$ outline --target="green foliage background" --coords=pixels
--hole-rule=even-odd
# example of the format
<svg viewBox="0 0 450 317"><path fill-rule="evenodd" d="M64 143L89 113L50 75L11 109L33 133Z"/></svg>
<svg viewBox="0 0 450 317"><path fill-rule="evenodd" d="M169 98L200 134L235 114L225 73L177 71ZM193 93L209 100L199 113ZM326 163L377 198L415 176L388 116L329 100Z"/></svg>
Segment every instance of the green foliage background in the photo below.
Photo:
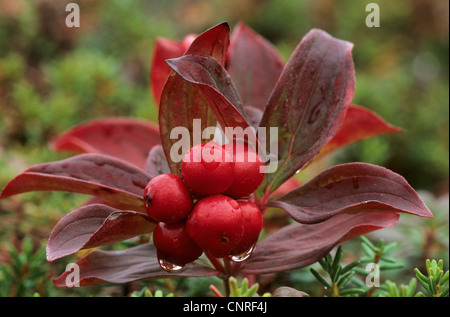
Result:
<svg viewBox="0 0 450 317"><path fill-rule="evenodd" d="M380 6L381 27L366 28L366 4L374 1L290 0L168 1L118 0L100 1L0 0L0 188L30 165L62 158L64 154L53 153L47 146L51 139L72 126L93 118L123 116L146 118L156 122L157 112L149 91L149 72L154 41L157 36L181 39L188 33L198 33L225 20L233 27L238 21L243 21L275 44L286 60L303 36L312 28L322 28L334 36L355 43L353 53L357 77L354 103L371 109L393 124L406 130L403 134L387 135L364 141L339 151L333 158L334 163L361 161L382 165L402 174L415 189L422 190L438 216L415 231L404 226L392 233L394 239L402 239L414 254L403 254L410 262L409 268L425 256L443 255L448 260L448 190L449 158L448 143L449 91L448 0L375 1ZM56 290L49 281L64 269L64 263L48 265L42 252L51 229L61 216L76 207L85 197L59 193L29 193L0 202L0 296L31 296L37 292L42 296L73 295L128 295L132 286L117 287L107 286L68 290ZM78 2L81 12L81 28L67 28L64 23L66 15L65 7L68 2ZM302 287L310 281L301 270L279 276L262 288L285 282ZM200 285L181 279L175 281L178 293L186 296L209 294ZM152 285L168 287L166 282L156 281ZM28 261L34 254L34 268Z"/></svg>

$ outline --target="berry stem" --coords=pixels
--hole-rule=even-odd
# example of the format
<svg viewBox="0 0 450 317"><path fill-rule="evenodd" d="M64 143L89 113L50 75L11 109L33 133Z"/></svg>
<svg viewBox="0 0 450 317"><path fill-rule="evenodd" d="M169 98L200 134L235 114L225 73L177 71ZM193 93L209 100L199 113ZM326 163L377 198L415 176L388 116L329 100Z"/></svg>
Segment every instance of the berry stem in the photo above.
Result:
<svg viewBox="0 0 450 317"><path fill-rule="evenodd" d="M223 277L226 294L227 297L231 296L230 295L230 285L229 280L232 275L231 269L232 270L230 258L226 257L224 258L223 259L225 271Z"/></svg>
<svg viewBox="0 0 450 317"><path fill-rule="evenodd" d="M213 256L208 252L204 251L206 252L204 252L207 257L216 270L222 273L223 274L225 274L225 269L221 262L217 258Z"/></svg>

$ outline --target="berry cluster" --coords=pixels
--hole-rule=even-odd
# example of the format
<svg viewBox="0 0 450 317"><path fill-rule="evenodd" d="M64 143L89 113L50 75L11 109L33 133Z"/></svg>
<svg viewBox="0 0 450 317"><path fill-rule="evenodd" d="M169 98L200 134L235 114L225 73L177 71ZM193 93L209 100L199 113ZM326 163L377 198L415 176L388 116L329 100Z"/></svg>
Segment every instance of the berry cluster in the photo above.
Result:
<svg viewBox="0 0 450 317"><path fill-rule="evenodd" d="M182 177L171 174L163 174L152 179L145 188L144 197L147 212L150 217L158 222L153 234L153 239L159 259L177 266L182 266L197 259L204 251L217 258L240 255L250 249L256 242L262 228L262 216L258 207L248 199L249 195L255 191L262 182L264 175L260 169L265 165L256 152L247 145L239 143L232 143L222 146L213 142L195 145L184 155L181 167Z"/></svg>

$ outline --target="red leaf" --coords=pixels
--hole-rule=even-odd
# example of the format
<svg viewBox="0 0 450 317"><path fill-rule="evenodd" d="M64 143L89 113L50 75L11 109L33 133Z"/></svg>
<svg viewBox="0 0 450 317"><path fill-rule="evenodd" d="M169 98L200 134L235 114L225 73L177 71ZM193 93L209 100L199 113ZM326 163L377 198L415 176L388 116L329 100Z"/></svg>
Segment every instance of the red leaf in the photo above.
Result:
<svg viewBox="0 0 450 317"><path fill-rule="evenodd" d="M151 178L142 170L133 165L106 155L96 154L83 154L64 160L55 162L36 165L28 169L9 182L0 195L0 199L8 197L17 194L33 191L61 191L78 193L92 195L117 201L125 204L143 206L143 192L145 187Z"/></svg>
<svg viewBox="0 0 450 317"><path fill-rule="evenodd" d="M245 274L256 274L277 272L305 267L314 263L331 251L333 247L357 235L365 234L372 231L392 226L397 222L399 216L394 212L384 212L370 211L372 212L353 214L340 214L324 222L316 224L310 225L296 223L287 226L276 232L257 244L254 252L247 263L245 263L240 273Z"/></svg>
<svg viewBox="0 0 450 317"><path fill-rule="evenodd" d="M361 140L380 135L391 133L397 133L402 132L402 130L389 124L376 114L365 108L364 108L350 104L343 122L340 128L334 137L324 146L319 154L321 156L325 155L340 148Z"/></svg>
<svg viewBox="0 0 450 317"><path fill-rule="evenodd" d="M266 195L272 192L285 181L293 175L319 152L322 147L332 138L341 124L353 96L355 83L353 62L351 54L352 44L332 37L322 30L312 30L304 37L286 65L273 91L260 124L268 130L272 127L278 127L278 132L276 136L271 135L267 139L266 148L270 148L270 144L275 141L274 137L278 137L278 169L273 173L267 174L268 180L265 186Z"/></svg>
<svg viewBox="0 0 450 317"><path fill-rule="evenodd" d="M207 57L192 55L188 55L175 59L166 61L172 69L185 80L198 86L205 95L210 106L222 127L241 127L244 129L250 126L244 117L244 112L240 98L238 93L225 69L218 62L211 58Z"/></svg>
<svg viewBox="0 0 450 317"><path fill-rule="evenodd" d="M47 246L47 260L50 262L62 257L72 254L82 249L92 248L125 240L133 237L151 232L154 228L155 224L146 214L133 211L127 211L119 210L104 205L96 204L79 208L65 215L56 225L52 231Z"/></svg>
<svg viewBox="0 0 450 317"><path fill-rule="evenodd" d="M139 212L145 213L146 209L144 205L139 206L127 204L112 200L110 200L98 197L91 197L86 201L79 206L82 207L95 204L99 204L106 205L115 209L124 210L133 210Z"/></svg>
<svg viewBox="0 0 450 317"><path fill-rule="evenodd" d="M170 170L162 146L158 144L153 147L150 152L147 159L145 170L152 179L159 175L164 174L170 174Z"/></svg>
<svg viewBox="0 0 450 317"><path fill-rule="evenodd" d="M157 106L159 106L160 98L163 87L171 70L165 62L165 60L177 57L183 55L187 48L184 43L179 41L169 39L161 38L156 39L150 75L150 83L153 97Z"/></svg>
<svg viewBox="0 0 450 317"><path fill-rule="evenodd" d="M263 111L259 109L252 106L244 106L244 115L250 126L254 128L256 131L259 126L261 119L262 119Z"/></svg>
<svg viewBox="0 0 450 317"><path fill-rule="evenodd" d="M226 67L238 90L242 98L244 105L249 105L259 109L264 110L270 95L284 67L284 63L277 50L273 47L271 43L256 33L243 23L239 23L235 28L231 37Z"/></svg>
<svg viewBox="0 0 450 317"><path fill-rule="evenodd" d="M81 259L76 263L79 267L80 279L80 286L92 285L106 282L120 284L139 280L148 279L172 277L204 277L216 275L218 272L211 267L201 264L195 262L188 264L180 271L169 273L161 269L158 262L156 254L156 250L153 244L147 244L119 251L108 251L96 250L90 253ZM68 287L66 281L71 281L71 271L67 271L54 280L54 284L58 287Z"/></svg>
<svg viewBox="0 0 450 317"><path fill-rule="evenodd" d="M289 192L296 189L300 187L301 185L300 181L294 176L293 176L286 181L272 193L271 198L274 199L288 193Z"/></svg>
<svg viewBox="0 0 450 317"><path fill-rule="evenodd" d="M402 212L424 217L432 217L431 213L420 198L403 177L383 167L362 163L349 163L332 167L317 176L306 184L267 204L269 206L283 208L295 221L303 223L314 223L323 221L339 213L348 212L356 213L372 210Z"/></svg>
<svg viewBox="0 0 450 317"><path fill-rule="evenodd" d="M96 153L107 154L125 160L138 166L144 168L148 153L153 146L160 143L159 129L157 125L144 121L136 119L122 118L107 118L95 120L76 126L55 139L51 144L52 148L58 151L69 151L79 153Z"/></svg>
<svg viewBox="0 0 450 317"><path fill-rule="evenodd" d="M164 38L157 38L155 44L154 52L152 60L152 65L150 73L150 84L152 93L156 106L159 107L160 98L163 87L171 71L170 67L166 64L165 60L181 56L189 47L196 36L192 34L185 36L184 40L180 41Z"/></svg>
<svg viewBox="0 0 450 317"><path fill-rule="evenodd" d="M213 27L204 32L194 39L192 43L184 55L195 55L211 57L215 59L219 63L224 66L227 51L229 46L229 37L230 29L228 23L224 22Z"/></svg>
<svg viewBox="0 0 450 317"><path fill-rule="evenodd" d="M193 119L201 119L200 133L206 128L212 126L216 126L217 121L203 93L200 88L184 80L173 71L167 80L161 95L159 115L159 124L162 143L172 174L181 175L180 170L181 158L184 153L177 153L180 159L173 159L170 154L172 146L181 140L170 138L173 128L180 127L186 127L190 136L189 140L189 144L183 144L183 147L188 149L194 145L203 141L193 139ZM201 34L193 41L186 54L194 54L204 56L210 56L223 63L229 42L229 27L227 23L222 23L208 30Z"/></svg>

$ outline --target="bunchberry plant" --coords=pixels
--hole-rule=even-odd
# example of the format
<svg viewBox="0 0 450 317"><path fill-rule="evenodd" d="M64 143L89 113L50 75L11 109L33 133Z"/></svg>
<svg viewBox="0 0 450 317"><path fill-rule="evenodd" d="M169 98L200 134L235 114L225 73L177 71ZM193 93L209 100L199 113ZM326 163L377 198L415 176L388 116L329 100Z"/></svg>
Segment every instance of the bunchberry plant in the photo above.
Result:
<svg viewBox="0 0 450 317"><path fill-rule="evenodd" d="M51 262L79 251L105 245L161 230L160 241L156 232L154 242L118 251L94 250L77 261L80 271L80 286L105 282L125 283L137 280L175 276L188 277L220 276L228 284L230 277L238 274L251 275L284 271L307 266L321 259L340 243L374 230L394 226L402 212L424 217L432 217L431 212L403 177L383 167L358 162L333 166L302 185L293 177L315 161L339 148L369 137L401 131L365 108L352 104L355 85L354 67L351 52L353 45L315 28L305 35L286 63L270 43L243 24L238 24L231 35L228 23L222 23L195 37L190 36L181 42L165 39L157 40L151 74L151 88L159 110L159 125L136 119L107 118L84 123L66 132L51 143L55 150L82 153L64 160L32 166L12 180L2 190L1 199L29 191L65 191L94 196L86 204L67 214L58 222L50 235L47 247L47 260ZM211 142L215 138L200 140L194 137L194 120L201 123L201 131L211 126L226 132L226 128L254 129L267 132L254 147L264 163L270 154L259 149L271 149L275 143L277 151L273 168L262 176L252 168L230 162L216 162L215 157L227 156L227 151ZM189 132L189 149L201 147L203 143L213 145L212 160L195 166L173 158L173 148L180 145L170 132L180 127ZM158 193L165 193L164 182L154 188L152 181L162 174L178 176L191 191L191 198L179 192L173 194L174 202L161 201L183 207L167 216L162 209L152 210L158 201ZM262 219L269 208L282 208L294 222L260 240L256 238L261 223L256 213L249 216L239 202L242 198L252 203L252 214L257 208ZM180 256L174 237L173 248L165 240L167 236L176 235L181 243L189 243L184 231L205 254L192 262L198 253ZM65 282L68 271L53 280L57 287L67 287ZM164 257L176 262L171 268L159 260ZM179 231L172 228L179 221L186 223ZM252 250L246 255L235 255L248 247ZM344 284L347 277L342 277L334 282ZM190 199L194 205L186 214ZM232 138L227 143L243 141Z"/></svg>

